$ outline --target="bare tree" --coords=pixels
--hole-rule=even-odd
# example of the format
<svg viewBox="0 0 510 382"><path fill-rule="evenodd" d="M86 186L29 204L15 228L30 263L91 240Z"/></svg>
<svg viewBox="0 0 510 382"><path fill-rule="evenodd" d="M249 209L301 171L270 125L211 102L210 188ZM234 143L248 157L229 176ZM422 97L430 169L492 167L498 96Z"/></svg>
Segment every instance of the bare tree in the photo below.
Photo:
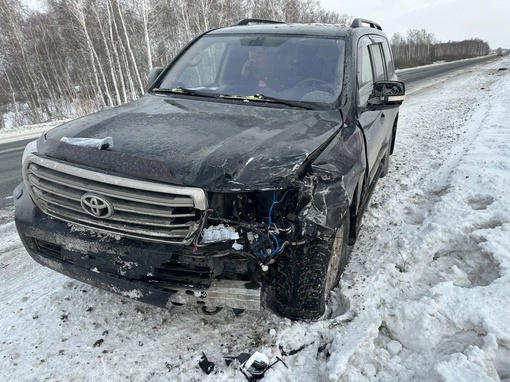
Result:
<svg viewBox="0 0 510 382"><path fill-rule="evenodd" d="M401 68L427 64L437 61L448 61L474 57L489 54L490 49L487 43L477 39L458 42L439 43L435 38L434 34L428 33L424 30L410 29L405 37L397 33L393 35L391 40L393 53L396 67Z"/></svg>
<svg viewBox="0 0 510 382"><path fill-rule="evenodd" d="M118 15L121 23L122 28L124 32L124 38L125 48L131 60L133 71L136 77L139 95L143 94L144 90L144 86L142 82L141 77L137 63L135 55L131 46L131 44L123 14L120 6L120 2L118 0L114 0L117 6Z"/></svg>
<svg viewBox="0 0 510 382"><path fill-rule="evenodd" d="M9 50L17 64L17 69L14 73L14 79L20 81L16 84L17 92L23 94L22 98L29 103L29 110L33 118L36 122L40 121L41 115L38 111L45 106L38 87L33 85L37 83L36 79L37 77L33 70L29 55L27 54L25 40L23 34L22 27L24 23L22 16L24 11L20 3L15 0L0 0L0 7L1 23L4 27L2 31L7 37L7 43L5 48Z"/></svg>
<svg viewBox="0 0 510 382"><path fill-rule="evenodd" d="M263 0L42 0L44 7L38 11L24 9L21 0L0 0L0 64L3 69L0 73L0 113L10 113L14 124L39 122L49 118L75 117L102 108L117 105L139 97L144 91L146 84L145 75L153 65L162 66L170 62L185 44L198 34L212 28L234 24L245 18L268 18L293 22L312 22L345 23L351 19L347 16L324 10L316 0L283 0L279 2Z"/></svg>
<svg viewBox="0 0 510 382"><path fill-rule="evenodd" d="M102 17L101 17L104 13L100 7L99 0L96 0L92 5L92 11L96 19L97 24L101 39L104 44L104 51L106 55L106 64L109 69L110 73L109 79L111 82L114 89L114 93L116 100L117 105L121 104L120 91L119 92L117 77L114 70L114 59L111 46L112 46L113 42L105 31L104 29ZM109 19L104 22L108 23Z"/></svg>

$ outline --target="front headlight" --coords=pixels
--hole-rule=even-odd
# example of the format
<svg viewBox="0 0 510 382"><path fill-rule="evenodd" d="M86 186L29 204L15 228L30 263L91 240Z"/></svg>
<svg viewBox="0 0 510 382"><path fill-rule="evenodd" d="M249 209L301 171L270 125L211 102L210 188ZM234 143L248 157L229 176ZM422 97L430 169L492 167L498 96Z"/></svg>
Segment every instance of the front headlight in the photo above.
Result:
<svg viewBox="0 0 510 382"><path fill-rule="evenodd" d="M38 152L37 151L37 140L36 140L29 142L25 148L24 151L22 158L22 167L24 170L26 162L30 154Z"/></svg>

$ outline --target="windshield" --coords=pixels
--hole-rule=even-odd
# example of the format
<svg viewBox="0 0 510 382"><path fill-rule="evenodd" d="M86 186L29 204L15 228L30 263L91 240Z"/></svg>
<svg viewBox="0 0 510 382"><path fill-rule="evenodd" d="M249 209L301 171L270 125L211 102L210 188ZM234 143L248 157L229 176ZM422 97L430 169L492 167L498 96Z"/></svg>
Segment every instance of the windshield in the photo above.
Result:
<svg viewBox="0 0 510 382"><path fill-rule="evenodd" d="M302 103L332 104L339 97L342 85L344 50L344 41L336 38L316 37L307 37L292 35L281 35L249 34L237 35L227 34L225 35L206 35L195 42L172 66L156 90L173 90L194 95L203 94L220 97L245 98L250 100L250 96L260 95L251 99L277 102L278 100Z"/></svg>

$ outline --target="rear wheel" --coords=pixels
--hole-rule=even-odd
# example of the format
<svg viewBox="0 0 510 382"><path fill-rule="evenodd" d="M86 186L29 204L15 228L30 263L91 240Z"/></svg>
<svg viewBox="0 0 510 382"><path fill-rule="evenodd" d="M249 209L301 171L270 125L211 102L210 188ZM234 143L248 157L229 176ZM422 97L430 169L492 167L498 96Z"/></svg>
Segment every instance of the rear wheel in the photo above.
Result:
<svg viewBox="0 0 510 382"><path fill-rule="evenodd" d="M318 239L295 250L285 252L278 258L277 269L277 277L275 289L275 305L280 314L292 319L305 320L312 320L320 318L324 313L329 292L337 285L348 260L348 253L347 249L349 236L349 214L346 213L340 226L333 237L327 242Z"/></svg>

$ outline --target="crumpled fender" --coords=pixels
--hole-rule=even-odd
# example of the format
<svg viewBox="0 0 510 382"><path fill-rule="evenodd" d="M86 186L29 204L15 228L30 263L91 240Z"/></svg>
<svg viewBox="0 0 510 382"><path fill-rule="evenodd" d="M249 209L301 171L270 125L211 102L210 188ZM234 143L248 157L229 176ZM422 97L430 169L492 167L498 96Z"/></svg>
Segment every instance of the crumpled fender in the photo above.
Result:
<svg viewBox="0 0 510 382"><path fill-rule="evenodd" d="M303 224L303 234L323 237L332 235L338 227L345 213L349 213L349 207L353 201L356 188L362 178L366 168L363 137L359 129L344 125L328 145L310 166L309 172L305 177L303 191L309 193L310 202L300 211L298 216Z"/></svg>

